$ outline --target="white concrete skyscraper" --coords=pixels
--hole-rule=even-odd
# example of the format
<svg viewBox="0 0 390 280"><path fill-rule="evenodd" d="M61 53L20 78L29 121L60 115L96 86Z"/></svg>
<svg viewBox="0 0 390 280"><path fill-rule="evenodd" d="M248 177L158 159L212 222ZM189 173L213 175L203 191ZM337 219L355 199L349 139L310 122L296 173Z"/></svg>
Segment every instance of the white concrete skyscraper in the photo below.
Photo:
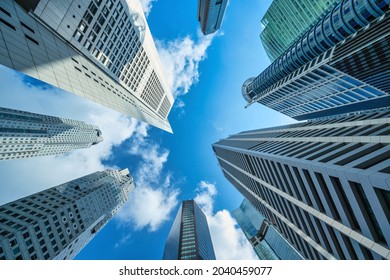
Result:
<svg viewBox="0 0 390 280"><path fill-rule="evenodd" d="M251 203L296 249L306 259L390 259L390 113L387 109L379 111L346 115L342 117L313 120L302 123L243 132L229 137L214 144L213 148L224 175Z"/></svg>
<svg viewBox="0 0 390 280"><path fill-rule="evenodd" d="M17 0L2 0L0 4L0 63L6 66L65 90L162 129L171 132L171 128L167 118L173 103L173 97L166 83L157 51L140 4L138 0L84 0L31 0L27 1Z"/></svg>
<svg viewBox="0 0 390 280"><path fill-rule="evenodd" d="M32 157L59 154L69 152L75 149L88 148L102 141L102 133L97 126L90 125L80 121L38 114L5 108L0 107L0 160L7 160Z"/></svg>
<svg viewBox="0 0 390 280"><path fill-rule="evenodd" d="M111 219L128 199L128 194L134 187L133 180L126 168L122 170L108 170L96 172L6 204L0 207L0 260L11 259L60 259L73 259L85 246Z"/></svg>

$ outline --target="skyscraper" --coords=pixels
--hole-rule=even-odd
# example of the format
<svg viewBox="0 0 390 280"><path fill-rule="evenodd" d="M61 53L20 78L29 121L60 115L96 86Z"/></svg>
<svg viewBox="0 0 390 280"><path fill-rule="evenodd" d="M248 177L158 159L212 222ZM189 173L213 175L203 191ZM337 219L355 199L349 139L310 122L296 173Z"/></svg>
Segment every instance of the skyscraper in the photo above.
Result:
<svg viewBox="0 0 390 280"><path fill-rule="evenodd" d="M6 204L0 207L0 260L9 259L73 259L84 247L108 222L128 199L128 194L134 187L132 178L127 170L110 170L100 171L23 198Z"/></svg>
<svg viewBox="0 0 390 280"><path fill-rule="evenodd" d="M297 120L312 119L327 116L359 111L365 109L372 109L387 106L390 102L390 55L389 40L390 36L389 21L389 0L356 1L344 0L328 13L264 71L258 77L249 79L243 84L242 93L249 105L258 102Z"/></svg>
<svg viewBox="0 0 390 280"><path fill-rule="evenodd" d="M172 132L167 117L173 104L173 97L166 83L160 60L139 1L89 0L85 1L39 0L30 1L14 0L3 0L0 4L0 63L18 71L132 117L139 119L164 130Z"/></svg>
<svg viewBox="0 0 390 280"><path fill-rule="evenodd" d="M207 222L206 216L195 202L194 200L187 200L182 202L167 239L163 255L163 260L216 260L211 238Z"/></svg>
<svg viewBox="0 0 390 280"><path fill-rule="evenodd" d="M260 37L266 52L272 62L282 54L303 34L326 13L342 0L274 0L260 22L263 27Z"/></svg>
<svg viewBox="0 0 390 280"><path fill-rule="evenodd" d="M103 140L101 131L95 126L87 124L81 121L74 120L38 114L5 108L0 107L0 160L7 160L65 153L76 149L87 148L100 142Z"/></svg>
<svg viewBox="0 0 390 280"><path fill-rule="evenodd" d="M204 35L207 35L213 33L219 29L222 23L228 0L198 0L198 4L197 17L200 24L201 29Z"/></svg>
<svg viewBox="0 0 390 280"><path fill-rule="evenodd" d="M234 218L235 218L248 240L251 244L260 260L274 260L278 259L285 260L302 260L303 258L274 228L265 218L247 199L244 199L239 208L232 212Z"/></svg>
<svg viewBox="0 0 390 280"><path fill-rule="evenodd" d="M214 144L213 148L224 175L266 218L295 248L306 259L390 259L390 117L390 110L378 110L376 111L317 120L277 127L243 132L229 137Z"/></svg>

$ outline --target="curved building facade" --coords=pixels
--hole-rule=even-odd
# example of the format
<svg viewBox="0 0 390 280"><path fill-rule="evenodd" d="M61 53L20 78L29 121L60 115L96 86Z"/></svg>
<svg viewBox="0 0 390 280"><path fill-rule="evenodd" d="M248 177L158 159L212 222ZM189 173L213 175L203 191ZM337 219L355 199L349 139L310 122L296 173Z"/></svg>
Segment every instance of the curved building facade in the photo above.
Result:
<svg viewBox="0 0 390 280"><path fill-rule="evenodd" d="M326 13L342 0L292 0L274 0L262 19L261 21L263 28L260 37L266 52L272 62L282 54L303 34Z"/></svg>
<svg viewBox="0 0 390 280"><path fill-rule="evenodd" d="M390 56L388 51L389 31L388 13L390 0L381 0L359 1L345 0L338 5L298 40L295 44L249 84L245 85L246 91L243 96L250 104L258 102L281 112L296 119L315 118L317 112L323 111L320 115L326 115L359 110L361 106L357 108L346 108L329 112L324 111L337 108L353 103L357 103L371 99L375 104L366 105L372 108L388 103L388 92L389 88L383 78L388 77L389 67ZM304 104L308 102L308 106L300 111L288 112L288 108L295 105L290 104L291 89L282 88L291 84L292 80L297 80L298 86L294 84L294 93L303 92L302 87L306 87L310 92L301 96L294 104ZM340 99L326 102L318 106L317 100L326 99L336 92L349 93ZM332 76L320 71L312 77L305 77L305 75L326 64L332 69L326 69L325 72L331 72ZM272 103L281 97L273 94L278 89L285 100L283 104L285 111L283 111ZM344 76L347 83L341 80L339 84L333 83L339 76ZM321 83L313 87L313 82L322 79ZM381 102L377 100L378 96L385 97ZM353 70L360 67L361 74ZM357 92L350 94L352 86Z"/></svg>

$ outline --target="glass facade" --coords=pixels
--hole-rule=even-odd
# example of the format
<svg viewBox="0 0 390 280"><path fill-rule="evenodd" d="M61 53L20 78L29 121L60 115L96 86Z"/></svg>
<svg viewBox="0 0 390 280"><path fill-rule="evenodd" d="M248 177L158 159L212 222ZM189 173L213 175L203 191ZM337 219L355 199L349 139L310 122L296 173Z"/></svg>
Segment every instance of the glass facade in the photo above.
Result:
<svg viewBox="0 0 390 280"><path fill-rule="evenodd" d="M274 0L261 21L262 25L264 26L260 36L262 42L267 54L272 62L287 50L292 44L327 12L329 12L340 0L322 0L318 1L308 0L299 1L295 0Z"/></svg>
<svg viewBox="0 0 390 280"><path fill-rule="evenodd" d="M200 27L204 35L207 35L213 33L219 29L222 23L225 11L227 6L228 0L198 0L198 20L200 24Z"/></svg>
<svg viewBox="0 0 390 280"><path fill-rule="evenodd" d="M244 97L250 104L257 102L274 109L298 120L315 118L387 106L390 101L389 92L390 54L388 42L390 34L388 27L389 17L389 0L360 1L344 0L328 13L264 71L258 77L249 79L244 83L242 92Z"/></svg>
<svg viewBox="0 0 390 280"><path fill-rule="evenodd" d="M262 260L273 260L277 259L286 260L298 260L303 258L275 229L265 218L246 198L240 206L240 207L233 212L234 217L247 238L250 242L259 258Z"/></svg>
<svg viewBox="0 0 390 280"><path fill-rule="evenodd" d="M216 260L206 217L197 204L192 200L188 200L182 202L167 239L163 255L163 260Z"/></svg>

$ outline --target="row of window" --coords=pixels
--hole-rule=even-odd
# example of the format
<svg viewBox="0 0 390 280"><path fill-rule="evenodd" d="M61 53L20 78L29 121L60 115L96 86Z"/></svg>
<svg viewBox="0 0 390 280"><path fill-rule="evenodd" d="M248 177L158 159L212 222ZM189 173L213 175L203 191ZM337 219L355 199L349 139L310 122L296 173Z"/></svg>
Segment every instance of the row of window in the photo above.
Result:
<svg viewBox="0 0 390 280"><path fill-rule="evenodd" d="M385 0L358 1L353 5L351 0L341 2L338 6L337 6L298 40L295 44L273 63L261 74L255 80L256 88L256 92L260 93L297 69L337 44L345 38L359 30L362 26L366 26L371 21L383 14L388 9L388 5Z"/></svg>
<svg viewBox="0 0 390 280"><path fill-rule="evenodd" d="M355 213L349 203L350 198L347 199L344 189L336 177L330 177L332 184L328 184L322 174L318 173L313 174L318 183L317 187L314 183L314 179L308 171L303 169L301 174L296 167L291 168L295 177L293 177L288 166L284 165L286 169L280 170L275 165L266 167L259 164L250 164L252 169L256 168L255 175L262 180L267 182L284 192L296 198L337 220L341 221L341 210L335 204L338 198L340 204L344 205L343 212L343 217L348 217L352 229L359 231L360 228L356 221ZM336 248L336 252L326 245L326 235L321 235L323 239L316 237L317 232L311 229L313 222L317 224L317 230L324 230L318 227L319 220L314 216L310 215L286 199L278 195L274 192L249 178L231 166L220 161L221 167L237 178L263 199L301 230L316 240L317 243L322 240L323 247L333 254L338 254L341 259L345 255ZM354 194L357 201L366 201L365 203L359 202L360 209L366 218L365 222L370 229L374 240L385 245L386 243L382 230L378 223L365 194L362 189L360 184L350 181L349 185ZM389 199L390 195L385 190L377 189L376 191L385 213L389 213ZM330 193L333 189L337 193L336 197ZM336 237L333 241L336 247L338 240ZM341 234L340 232L335 232L335 236ZM331 228L328 230L331 232L335 229ZM341 223L346 224L346 219Z"/></svg>

